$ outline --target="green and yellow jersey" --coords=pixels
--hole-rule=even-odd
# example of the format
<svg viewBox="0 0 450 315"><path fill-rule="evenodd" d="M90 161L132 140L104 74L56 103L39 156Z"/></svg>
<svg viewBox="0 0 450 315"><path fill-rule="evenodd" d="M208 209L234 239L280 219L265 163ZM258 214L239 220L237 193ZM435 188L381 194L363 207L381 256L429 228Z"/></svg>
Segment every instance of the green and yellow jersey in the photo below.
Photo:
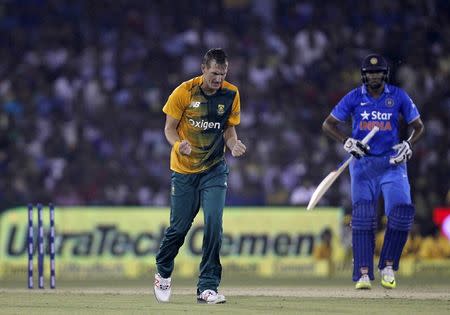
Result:
<svg viewBox="0 0 450 315"><path fill-rule="evenodd" d="M225 143L222 132L229 126L234 126L240 124L240 99L237 87L226 81L223 82L222 88L212 95L205 95L200 88L203 78L199 76L183 83L174 90L163 108L163 112L180 121L177 128L177 131L181 140L187 140L191 145L192 151L190 156L182 155L177 152L177 145L173 147L171 152L170 165L171 170L180 173L187 174L203 172L224 159Z"/></svg>

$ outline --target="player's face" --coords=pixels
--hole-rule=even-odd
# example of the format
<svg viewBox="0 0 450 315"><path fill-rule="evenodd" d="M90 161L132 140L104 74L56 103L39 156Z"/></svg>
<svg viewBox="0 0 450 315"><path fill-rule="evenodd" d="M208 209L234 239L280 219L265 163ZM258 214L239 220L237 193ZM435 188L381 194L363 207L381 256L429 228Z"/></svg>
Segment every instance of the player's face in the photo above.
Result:
<svg viewBox="0 0 450 315"><path fill-rule="evenodd" d="M222 85L222 84L225 79L227 73L228 67L228 63L222 64L217 64L215 60L211 60L209 65L202 65L203 81L202 88L205 92L209 93L213 93L219 89Z"/></svg>
<svg viewBox="0 0 450 315"><path fill-rule="evenodd" d="M381 87L382 87L384 80L383 81L385 73L381 71L379 72L366 72L367 84L371 89L378 89Z"/></svg>

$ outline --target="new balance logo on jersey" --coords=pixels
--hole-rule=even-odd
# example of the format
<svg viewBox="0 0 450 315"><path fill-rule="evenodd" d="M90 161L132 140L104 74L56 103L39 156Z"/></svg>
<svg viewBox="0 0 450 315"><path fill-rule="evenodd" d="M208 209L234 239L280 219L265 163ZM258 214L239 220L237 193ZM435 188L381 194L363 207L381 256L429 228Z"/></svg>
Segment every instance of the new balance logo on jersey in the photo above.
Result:
<svg viewBox="0 0 450 315"><path fill-rule="evenodd" d="M201 102L197 101L193 101L193 103L192 101L189 107L194 108L198 108L200 106Z"/></svg>
<svg viewBox="0 0 450 315"><path fill-rule="evenodd" d="M197 121L192 119L189 119L188 121L191 126L205 130L210 129L220 129L221 126L219 122L212 122L206 121L202 119L201 121Z"/></svg>

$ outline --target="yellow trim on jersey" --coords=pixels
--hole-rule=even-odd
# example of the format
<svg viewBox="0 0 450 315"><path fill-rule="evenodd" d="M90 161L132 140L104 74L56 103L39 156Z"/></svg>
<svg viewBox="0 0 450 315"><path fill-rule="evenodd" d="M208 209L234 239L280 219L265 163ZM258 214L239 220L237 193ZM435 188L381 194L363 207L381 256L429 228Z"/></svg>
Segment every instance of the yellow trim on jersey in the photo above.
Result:
<svg viewBox="0 0 450 315"><path fill-rule="evenodd" d="M202 82L202 75L192 79L181 84L172 92L163 108L163 112L179 121L177 129L180 140L186 140L191 144L192 152L190 156L187 156L179 154L176 146L172 147L170 162L170 168L174 171L185 174L197 173L205 171L223 159L224 152L225 148L223 140L223 131L229 126L237 126L240 122L240 99L237 87L226 81L223 82L222 87L216 94L209 96L204 95L200 89Z"/></svg>

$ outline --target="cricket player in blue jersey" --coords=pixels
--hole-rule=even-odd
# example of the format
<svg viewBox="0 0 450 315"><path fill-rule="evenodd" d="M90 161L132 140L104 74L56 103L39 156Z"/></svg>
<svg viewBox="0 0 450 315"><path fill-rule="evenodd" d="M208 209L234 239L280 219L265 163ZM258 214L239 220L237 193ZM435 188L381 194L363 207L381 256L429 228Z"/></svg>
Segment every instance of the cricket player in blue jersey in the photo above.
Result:
<svg viewBox="0 0 450 315"><path fill-rule="evenodd" d="M424 128L418 109L406 92L400 88L387 83L389 75L389 66L380 54L370 54L362 61L361 72L363 84L343 97L323 123L323 129L326 134L343 144L345 150L356 157L350 165L352 204L353 279L356 289L371 289L371 280L374 280L374 254L376 221L376 203L381 193L384 199L385 211L388 221L378 267L380 271L382 287L392 289L396 287L394 271L398 270L400 257L414 219L415 209L412 203L406 163L412 157L412 147L422 135ZM399 129L400 115L412 130L411 136L406 140L399 141ZM348 138L337 126L350 118L352 119L352 135ZM375 125L381 130L365 145L360 142Z"/></svg>

